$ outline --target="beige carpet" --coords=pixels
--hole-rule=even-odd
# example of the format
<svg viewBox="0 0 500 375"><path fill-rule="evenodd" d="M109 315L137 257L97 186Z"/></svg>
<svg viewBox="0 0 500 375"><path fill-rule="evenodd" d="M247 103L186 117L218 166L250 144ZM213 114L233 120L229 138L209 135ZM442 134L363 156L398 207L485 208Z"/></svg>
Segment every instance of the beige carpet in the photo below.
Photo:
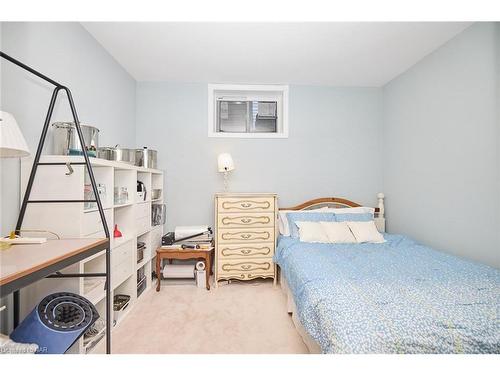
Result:
<svg viewBox="0 0 500 375"><path fill-rule="evenodd" d="M113 331L112 353L189 353L193 354L212 353L233 353L244 354L267 353L309 353L286 311L286 299L279 287L273 287L272 282L259 280L247 283L234 282L230 284L220 283L218 289L213 288L209 291L190 285L162 285L161 291L149 290L124 319Z"/></svg>

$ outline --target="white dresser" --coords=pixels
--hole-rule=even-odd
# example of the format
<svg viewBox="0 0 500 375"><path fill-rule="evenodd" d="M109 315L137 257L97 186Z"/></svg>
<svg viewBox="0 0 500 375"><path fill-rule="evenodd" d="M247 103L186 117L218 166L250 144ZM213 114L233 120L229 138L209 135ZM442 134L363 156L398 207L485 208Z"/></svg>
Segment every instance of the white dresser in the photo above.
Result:
<svg viewBox="0 0 500 375"><path fill-rule="evenodd" d="M277 230L277 194L263 193L217 193L215 197L215 221L216 225L215 260L215 286L221 280L235 279L240 280L248 280L258 278L273 278L276 283L275 265L273 259L275 250Z"/></svg>

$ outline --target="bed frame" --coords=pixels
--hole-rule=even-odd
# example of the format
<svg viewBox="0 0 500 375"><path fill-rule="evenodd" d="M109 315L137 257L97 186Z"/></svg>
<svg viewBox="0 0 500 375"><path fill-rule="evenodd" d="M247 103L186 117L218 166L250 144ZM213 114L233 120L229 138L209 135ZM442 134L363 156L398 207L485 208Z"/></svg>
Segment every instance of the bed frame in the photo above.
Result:
<svg viewBox="0 0 500 375"><path fill-rule="evenodd" d="M287 312L290 314L295 327L311 354L321 354L321 349L314 339L309 335L299 320L296 313L296 306L292 295L285 280L282 276L278 265L277 267L279 274L279 280L282 291L285 293L287 300ZM310 210L324 207L337 208L362 207L362 205L343 198L329 197L319 198L307 201L294 207L283 208L279 208L279 210ZM385 232L385 214L384 199L385 197L383 193L377 193L378 207L375 207L375 215L374 219L376 227L380 231Z"/></svg>

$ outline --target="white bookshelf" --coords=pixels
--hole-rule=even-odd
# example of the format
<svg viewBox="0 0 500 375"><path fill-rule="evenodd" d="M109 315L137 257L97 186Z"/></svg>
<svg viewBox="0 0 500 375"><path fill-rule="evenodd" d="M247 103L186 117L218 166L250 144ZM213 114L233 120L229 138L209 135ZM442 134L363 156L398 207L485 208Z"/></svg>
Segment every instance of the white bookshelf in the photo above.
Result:
<svg viewBox="0 0 500 375"><path fill-rule="evenodd" d="M94 158L90 158L97 184L103 184L106 189L106 194L102 202L111 238L111 284L113 296L119 294L125 294L131 297L127 311L122 314L120 320L125 318L139 298L137 294L137 272L142 268L146 277L146 290L150 289L153 281L151 276L155 250L161 244L162 226L152 226L151 215L152 205L164 203L164 182L162 170L138 167L123 163ZM47 230L56 233L62 238L75 238L84 237L97 238L105 236L97 207L87 207L82 203L38 203L28 205L23 224L23 229ZM72 165L73 173L67 176L68 168L64 165L50 166L40 165L31 192L31 199L45 200L50 199L71 199L78 200L89 199L84 195L85 184L89 183L85 165ZM21 318L28 314L39 301L48 294L57 291L67 291L77 293L89 299L96 307L101 317L105 319L105 300L104 279L93 279L95 286L87 279L45 279L21 290ZM75 272L105 272L105 250L62 271ZM103 335L98 334L99 343L95 345L91 342L84 344L82 336L68 352L75 353L89 353L101 351L104 342ZM29 159L21 159L21 198L23 196L33 161ZM83 162L83 157L71 156L45 155L41 158L40 162ZM114 195L115 188L127 187L128 199L123 202L115 202ZM136 184L138 180L146 185L146 200L140 200L136 192ZM143 260L137 263L137 241L146 243ZM151 189L162 189L162 195L159 199L151 200ZM122 233L122 238L112 238L115 224ZM111 326L119 325L119 321Z"/></svg>

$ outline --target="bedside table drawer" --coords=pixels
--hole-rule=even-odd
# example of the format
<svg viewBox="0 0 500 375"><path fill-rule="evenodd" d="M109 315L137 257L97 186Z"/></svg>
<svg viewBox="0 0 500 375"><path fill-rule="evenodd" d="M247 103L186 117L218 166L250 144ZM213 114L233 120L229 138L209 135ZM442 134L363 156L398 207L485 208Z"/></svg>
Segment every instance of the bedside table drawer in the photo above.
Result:
<svg viewBox="0 0 500 375"><path fill-rule="evenodd" d="M226 197L222 197L218 199L218 206L217 208L219 212L263 212L265 211L270 212L274 212L274 204L275 200L274 197L259 197L232 197L230 198Z"/></svg>
<svg viewBox="0 0 500 375"><path fill-rule="evenodd" d="M218 215L218 228L234 228L238 227L242 228L249 227L268 227L266 226L274 227L274 213L273 212L269 213L259 213L261 214L253 213L254 214L246 213L226 213Z"/></svg>
<svg viewBox="0 0 500 375"><path fill-rule="evenodd" d="M219 229L217 236L218 236L218 244L231 243L236 243L241 242L245 243L252 242L265 242L269 241L274 242L275 240L274 227L264 228L242 229Z"/></svg>
<svg viewBox="0 0 500 375"><path fill-rule="evenodd" d="M243 272L255 274L259 273L263 274L270 273L274 273L274 264L271 258L254 258L256 259L248 260L241 259L235 260L229 260L225 259L221 260L218 264L218 275L222 275L225 273L238 273Z"/></svg>
<svg viewBox="0 0 500 375"><path fill-rule="evenodd" d="M228 244L219 246L218 251L218 255L221 259L221 261L225 259L244 258L272 257L274 256L274 243L259 243L250 245L242 244Z"/></svg>

